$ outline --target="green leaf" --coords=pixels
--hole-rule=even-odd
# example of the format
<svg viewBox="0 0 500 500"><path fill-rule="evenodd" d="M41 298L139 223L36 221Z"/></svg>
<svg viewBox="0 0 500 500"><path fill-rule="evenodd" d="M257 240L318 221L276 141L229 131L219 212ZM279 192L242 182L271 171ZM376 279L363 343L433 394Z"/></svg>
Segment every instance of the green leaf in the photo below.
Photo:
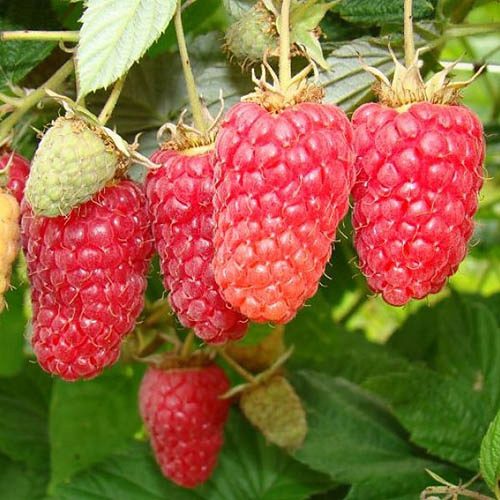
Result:
<svg viewBox="0 0 500 500"><path fill-rule="evenodd" d="M295 453L296 458L316 470L329 474L334 480L354 484L348 498L352 500L407 499L415 499L429 481L424 469L429 468L443 474L451 474L456 475L457 471L429 459L423 458L421 453L416 452L406 440L404 431L379 401L362 389L342 379L311 371L301 371L293 377L292 381L306 408L309 430L303 447Z"/></svg>
<svg viewBox="0 0 500 500"><path fill-rule="evenodd" d="M26 323L26 319L23 311L25 288L18 283L14 283L15 288L9 291L6 295L6 299L7 307L0 315L0 376L11 376L20 372L22 368L24 361L23 347L24 343L24 334Z"/></svg>
<svg viewBox="0 0 500 500"><path fill-rule="evenodd" d="M372 25L380 25L390 23L403 23L403 2L400 0L385 0L382 2L375 2L372 0L344 0L332 8L332 10L339 13L344 19L352 23ZM416 20L432 17L433 13L433 6L431 2L426 0L413 0L413 19Z"/></svg>
<svg viewBox="0 0 500 500"><path fill-rule="evenodd" d="M368 38L360 38L345 43L333 45L333 49L325 59L331 70L320 73L320 83L325 87L325 101L336 104L347 110L352 110L369 96L374 80L360 65L360 56L364 63L377 68L388 77L392 76L395 67L390 54L386 47L374 45Z"/></svg>
<svg viewBox="0 0 500 500"><path fill-rule="evenodd" d="M103 459L124 445L141 426L137 408L137 393L142 370L133 371L131 367L117 366L94 380L69 383L60 380L55 381L52 394L50 422L51 460L52 470L51 487L70 478L73 474Z"/></svg>
<svg viewBox="0 0 500 500"><path fill-rule="evenodd" d="M56 44L47 42L27 41L13 41L5 42L1 41L0 46L0 91L4 91L21 80L35 67L51 53ZM0 30L45 29L54 28L54 20L50 13L50 2L46 0L23 0L23 2L7 2L3 0L0 3ZM40 15L40 11L44 11L44 15Z"/></svg>
<svg viewBox="0 0 500 500"><path fill-rule="evenodd" d="M389 346L411 359L425 361L433 368L440 372L462 381L477 392L484 393L493 410L500 407L500 365L497 360L500 349L500 332L497 321L487 301L479 297L460 296L456 294L440 302L432 308L422 308L408 319L389 341Z"/></svg>
<svg viewBox="0 0 500 500"><path fill-rule="evenodd" d="M484 396L462 380L453 379L424 368L415 367L406 372L379 376L368 380L364 386L387 401L397 417L410 433L412 441L440 458L450 461L473 471L477 470L480 445L483 436L491 419L491 408Z"/></svg>
<svg viewBox="0 0 500 500"><path fill-rule="evenodd" d="M48 470L46 475L39 470L34 470L24 463L12 461L5 456L0 454L0 498L11 500L36 500L45 498L46 484L48 480Z"/></svg>
<svg viewBox="0 0 500 500"><path fill-rule="evenodd" d="M188 49L190 53L192 49L191 45L191 41L194 37L214 31L225 31L228 19L220 0L203 0L203 2L196 1L182 14L183 28L188 41ZM174 25L170 24L168 28L154 44L147 50L147 55L154 58L163 53L168 52L175 52L177 57L177 42Z"/></svg>
<svg viewBox="0 0 500 500"><path fill-rule="evenodd" d="M295 351L289 362L290 366L296 369L315 367L315 369L359 383L374 375L402 371L406 370L408 363L404 358L383 346L375 344L367 340L361 332L348 332L341 325L334 324L329 299L331 295L330 287L336 289L338 285L333 280L324 288L320 288L316 294L298 314L296 318L286 326L286 332L285 339L287 344L295 346Z"/></svg>
<svg viewBox="0 0 500 500"><path fill-rule="evenodd" d="M100 88L105 88L127 72L134 62L138 60L166 28L174 14L176 6L176 0L150 0L146 3L139 0L88 0L82 19L82 25L77 55L77 72L80 85L80 95L85 95Z"/></svg>
<svg viewBox="0 0 500 500"><path fill-rule="evenodd" d="M233 412L227 426L225 444L219 458L218 465L212 478L203 486L194 490L187 490L178 487L163 477L153 458L148 443L135 443L101 463L77 475L67 483L59 484L52 496L60 500L106 500L117 497L121 500L158 500L166 498L173 500L219 500L223 498L238 500L256 499L263 500L297 500L309 498L311 494L331 488L332 484L326 477L305 467L274 446L267 445L264 441L238 413Z"/></svg>
<svg viewBox="0 0 500 500"><path fill-rule="evenodd" d="M253 6L255 0L223 0L224 6L229 15L234 19L238 19L247 11Z"/></svg>
<svg viewBox="0 0 500 500"><path fill-rule="evenodd" d="M45 469L49 460L49 444L47 428L48 412L48 403L50 395L51 379L35 365L27 365L21 374L12 378L0 378L0 452L6 455L13 460L25 462L33 468Z"/></svg>
<svg viewBox="0 0 500 500"><path fill-rule="evenodd" d="M175 121L180 111L188 105L188 101L178 53L159 56L153 59L146 57L138 65L134 66L127 77L118 105L110 121L111 126L116 126L120 134L134 134L150 129L157 129L167 121ZM239 100L242 95L250 91L252 87L250 79L242 73L239 67L230 64L220 50L222 37L218 32L197 37L189 47L191 60L198 88L214 117L220 109L219 93L222 89L226 109ZM103 105L105 96L99 93L97 100L93 102L93 109ZM148 142L156 148L157 144L155 133Z"/></svg>
<svg viewBox="0 0 500 500"><path fill-rule="evenodd" d="M494 419L491 423L481 445L480 458L480 468L483 478L495 495L500 498L500 410Z"/></svg>

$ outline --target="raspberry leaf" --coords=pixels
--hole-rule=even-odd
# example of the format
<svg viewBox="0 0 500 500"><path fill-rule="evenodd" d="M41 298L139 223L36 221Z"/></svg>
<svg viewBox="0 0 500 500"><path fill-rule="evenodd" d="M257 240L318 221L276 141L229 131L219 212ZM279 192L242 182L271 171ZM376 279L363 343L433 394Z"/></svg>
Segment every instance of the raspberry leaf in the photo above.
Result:
<svg viewBox="0 0 500 500"><path fill-rule="evenodd" d="M15 461L25 462L32 468L39 470L45 470L49 461L49 443L46 429L48 417L48 409L51 387L51 380L49 376L40 373L37 367L31 364L27 364L22 372L14 378L0 378L0 453Z"/></svg>
<svg viewBox="0 0 500 500"><path fill-rule="evenodd" d="M428 485L429 480L425 469L429 469L452 480L462 477L462 472L448 465L443 464L414 450L404 437L404 432L382 403L367 392L343 379L331 377L322 373L305 370L298 373L291 379L306 409L309 430L303 446L295 453L295 457L315 470L329 474L334 480L354 484L347 498L353 500L369 498L383 498L388 500L418 498L418 494Z"/></svg>
<svg viewBox="0 0 500 500"><path fill-rule="evenodd" d="M403 2L400 0L385 0L382 2L375 2L372 0L343 0L333 10L339 13L342 18L352 23L371 25L381 25L391 23L402 22L403 16ZM413 19L416 20L432 17L434 11L432 3L426 0L413 0Z"/></svg>
<svg viewBox="0 0 500 500"><path fill-rule="evenodd" d="M452 297L441 302L432 308L424 308L412 315L408 319L389 341L389 345L405 356L417 361L425 361L433 368L440 372L451 376L462 381L490 400L493 408L500 406L500 367L497 361L497 354L500 349L500 333L498 327L498 322L493 313L494 305L475 297L453 295ZM450 325L450 317L456 318Z"/></svg>
<svg viewBox="0 0 500 500"><path fill-rule="evenodd" d="M147 2L142 2L138 0L88 0L82 19L82 26L77 56L77 70L80 86L79 90L81 97L100 88L105 88L125 73L145 52L167 27L174 13L176 5L176 0L154 0Z"/></svg>
<svg viewBox="0 0 500 500"><path fill-rule="evenodd" d="M56 44L52 42L24 41L1 41L0 46L0 92L8 89L10 85L15 84L30 72L33 68L50 55ZM46 29L54 26L55 22L50 12L50 2L46 0L28 0L21 2L2 2L0 17L0 31L7 30L34 29ZM44 10L44 15L40 16L40 9Z"/></svg>
<svg viewBox="0 0 500 500"><path fill-rule="evenodd" d="M294 460L276 447L266 444L263 437L257 436L251 426L236 412L231 415L226 431L226 443L219 457L219 463L211 479L204 485L194 490L180 488L164 478L154 460L147 444L135 442L101 462L77 475L69 482L59 484L52 494L59 500L73 500L77 498L92 498L99 499L107 497L129 500L140 498L171 498L177 500L215 500L221 498L221 493L226 498L281 500L301 500L309 497L314 493L325 491L334 485L325 475L313 471Z"/></svg>
<svg viewBox="0 0 500 500"><path fill-rule="evenodd" d="M486 397L464 381L445 376L425 368L414 367L404 373L396 373L371 378L364 384L369 390L377 394L389 404L397 417L409 432L414 443L426 449L432 454L473 471L477 470L479 451L482 438L492 417L493 410L489 401Z"/></svg>
<svg viewBox="0 0 500 500"><path fill-rule="evenodd" d="M482 476L490 488L495 494L497 498L500 498L500 410L490 425L481 445L480 460L480 468Z"/></svg>
<svg viewBox="0 0 500 500"><path fill-rule="evenodd" d="M103 459L114 452L131 438L140 426L140 422L137 410L137 393L142 370L135 370L132 375L124 373L122 368L118 367L105 373L94 380L69 384L57 379L53 388L49 429L51 444L51 488L66 480L76 473Z"/></svg>

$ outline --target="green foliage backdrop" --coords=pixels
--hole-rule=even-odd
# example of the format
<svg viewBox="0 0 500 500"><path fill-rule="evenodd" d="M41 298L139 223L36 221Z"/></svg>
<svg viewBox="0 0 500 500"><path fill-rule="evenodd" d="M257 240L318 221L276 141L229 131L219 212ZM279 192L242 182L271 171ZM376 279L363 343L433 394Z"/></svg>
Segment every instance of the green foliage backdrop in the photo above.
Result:
<svg viewBox="0 0 500 500"><path fill-rule="evenodd" d="M476 111L484 123L488 148L486 166L489 177L481 198L474 244L468 257L442 294L397 310L370 295L356 267L347 217L323 286L287 328L286 341L296 349L286 368L306 408L309 432L303 447L290 455L269 444L233 409L217 471L207 484L193 491L180 489L162 477L144 437L137 409L137 389L144 367L123 361L96 380L71 384L49 378L34 363L25 338L29 335L29 292L22 258L15 267L14 289L7 294L8 310L0 316L0 498L7 500L106 500L206 499L213 500L299 500L304 498L363 500L415 500L427 486L438 484L426 469L454 484L467 481L481 470L483 476L469 487L486 495L498 490L500 471L500 145L500 39L487 25L500 22L500 9L497 0L419 0L414 2L417 45L432 48L424 57L424 71L434 71L440 61L449 62L461 57L464 64L455 73L460 80L471 77L471 68L486 63L488 68L464 93L465 103ZM174 120L187 102L172 26L148 49L173 13L172 2L141 2L145 27L153 16L156 31L125 23L127 3L89 1L82 34L81 90L83 94L108 85L140 56L146 53L131 69L110 125L129 138L142 131L141 151L148 155L156 146L156 131L164 122ZM360 59L387 74L393 70L387 43L400 55L402 44L402 1L342 0L333 5L322 23L324 54L333 71L320 73L328 102L336 103L348 112L371 98L372 78L360 68ZM198 0L184 12L185 24L194 71L204 99L213 112L219 107L219 89L223 89L226 109L251 89L249 72L228 61L222 50L223 32L230 22L252 3L248 0ZM0 91L15 94L16 86L33 88L49 77L67 56L52 42L0 42ZM0 29L79 29L83 2L0 0ZM15 145L30 158L36 146L35 128L42 128L58 113L51 103L28 114L18 128ZM130 48L129 59L117 58L103 40L117 39ZM151 273L148 295L152 301L164 294L157 271ZM98 110L107 96L103 90L87 96L89 106ZM122 23L106 23L120 3Z"/></svg>

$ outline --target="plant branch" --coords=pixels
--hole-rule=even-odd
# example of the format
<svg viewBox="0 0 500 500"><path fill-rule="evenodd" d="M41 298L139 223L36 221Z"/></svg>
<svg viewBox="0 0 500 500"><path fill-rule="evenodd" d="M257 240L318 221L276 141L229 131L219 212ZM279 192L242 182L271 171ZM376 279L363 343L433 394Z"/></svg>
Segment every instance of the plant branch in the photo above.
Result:
<svg viewBox="0 0 500 500"><path fill-rule="evenodd" d="M429 495L441 494L442 495L451 495L454 497L459 495L465 497L476 500L494 500L494 498L482 494L472 490L469 490L459 486L431 486L426 488L423 491L421 495L421 500L426 500Z"/></svg>
<svg viewBox="0 0 500 500"><path fill-rule="evenodd" d="M174 23L179 50L188 96L194 123L195 126L200 132L205 133L207 132L207 125L204 121L202 104L197 89L189 58L182 21L181 13L182 9L181 0L178 0L177 8L174 19Z"/></svg>
<svg viewBox="0 0 500 500"><path fill-rule="evenodd" d="M445 30L444 35L448 37L461 37L481 34L485 34L497 32L500 30L500 23L475 23L471 24L463 24L459 25L453 24L448 26Z"/></svg>
<svg viewBox="0 0 500 500"><path fill-rule="evenodd" d="M74 70L74 64L73 59L70 59L62 66L43 84L40 87L29 94L22 100L22 104L6 118L0 123L0 142L8 135L11 130L26 113L46 96L46 90L49 89L53 90L59 87Z"/></svg>
<svg viewBox="0 0 500 500"><path fill-rule="evenodd" d="M193 330L190 330L186 337L182 346L180 354L181 358L189 358L190 354L191 354L194 340L194 334Z"/></svg>
<svg viewBox="0 0 500 500"><path fill-rule="evenodd" d="M223 347L215 348L216 352L236 371L239 375L247 381L251 383L255 383L257 379L251 373L246 370L235 361L230 355L226 353Z"/></svg>
<svg viewBox="0 0 500 500"><path fill-rule="evenodd" d="M404 41L405 63L408 68L414 60L415 56L415 51L413 31L412 1L413 0L404 0Z"/></svg>
<svg viewBox="0 0 500 500"><path fill-rule="evenodd" d="M283 0L282 3L280 18L280 31L279 66L279 79L281 88L286 91L289 85L291 78L291 68L290 45L290 8L291 0Z"/></svg>
<svg viewBox="0 0 500 500"><path fill-rule="evenodd" d="M118 100L124 85L126 74L116 81L112 90L106 102L99 115L98 119L101 125L105 125L111 116Z"/></svg>
<svg viewBox="0 0 500 500"><path fill-rule="evenodd" d="M21 31L0 31L0 41L52 41L73 42L77 43L79 40L79 31L39 31L23 30Z"/></svg>

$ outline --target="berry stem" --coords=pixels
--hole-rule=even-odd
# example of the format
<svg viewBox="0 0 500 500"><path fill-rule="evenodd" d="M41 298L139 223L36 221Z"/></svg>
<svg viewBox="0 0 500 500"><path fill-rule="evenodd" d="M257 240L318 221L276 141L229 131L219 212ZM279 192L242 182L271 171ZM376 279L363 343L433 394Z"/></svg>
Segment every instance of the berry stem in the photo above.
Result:
<svg viewBox="0 0 500 500"><path fill-rule="evenodd" d="M24 30L20 31L0 31L0 41L46 41L79 42L79 31L41 31Z"/></svg>
<svg viewBox="0 0 500 500"><path fill-rule="evenodd" d="M413 0L404 0L404 41L405 63L408 68L413 62L415 57L415 52L413 30L412 2Z"/></svg>
<svg viewBox="0 0 500 500"><path fill-rule="evenodd" d="M193 117L194 125L200 132L205 133L207 132L207 125L203 116L203 110L201 100L200 100L191 66L185 38L184 29L183 30L181 11L182 13L182 1L178 0L177 8L174 19L174 23L179 50L189 101Z"/></svg>
<svg viewBox="0 0 500 500"><path fill-rule="evenodd" d="M241 377L251 384L256 383L256 379L253 375L240 365L227 353L223 347L218 347L220 348L215 348L216 352L238 373Z"/></svg>
<svg viewBox="0 0 500 500"><path fill-rule="evenodd" d="M291 0L283 0L282 3L280 19L280 37L279 60L279 79L281 88L286 91L290 83L291 77L290 39L290 8Z"/></svg>
<svg viewBox="0 0 500 500"><path fill-rule="evenodd" d="M59 87L74 70L74 64L73 59L70 59L62 66L43 84L40 87L29 94L22 100L22 104L6 118L0 123L0 143L6 137L7 137L11 130L26 113L46 96L46 90L49 89L53 90Z"/></svg>
<svg viewBox="0 0 500 500"><path fill-rule="evenodd" d="M112 90L106 102L99 115L98 119L101 125L105 125L111 116L118 100L124 85L126 74L116 81Z"/></svg>
<svg viewBox="0 0 500 500"><path fill-rule="evenodd" d="M182 348L180 354L181 358L185 359L189 358L190 355L192 351L194 339L194 334L193 330L190 330L185 339L182 345Z"/></svg>

